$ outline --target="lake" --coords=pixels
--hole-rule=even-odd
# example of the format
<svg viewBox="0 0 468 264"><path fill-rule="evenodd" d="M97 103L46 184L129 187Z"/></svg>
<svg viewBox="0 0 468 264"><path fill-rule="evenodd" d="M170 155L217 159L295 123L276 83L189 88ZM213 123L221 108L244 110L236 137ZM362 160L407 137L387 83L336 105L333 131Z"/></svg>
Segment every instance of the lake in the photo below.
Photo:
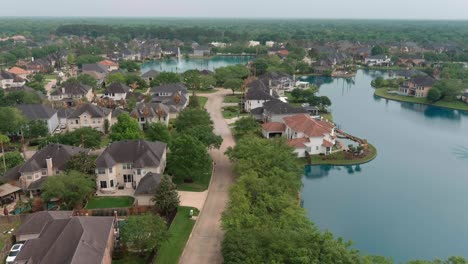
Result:
<svg viewBox="0 0 468 264"><path fill-rule="evenodd" d="M216 57L204 58L181 58L180 60L176 58L160 60L156 60L145 63L141 66L141 70L143 73L148 71L152 69L154 70L161 71L174 72L181 73L191 69L206 70L212 71L217 68L231 65L240 64L247 64L254 57L250 56L214 56Z"/></svg>
<svg viewBox="0 0 468 264"><path fill-rule="evenodd" d="M328 96L332 102L331 109L336 123L343 130L359 137L367 139L378 149L378 157L369 163L356 166L313 166L311 172L303 178L302 200L310 218L322 230L329 230L335 235L354 242L353 246L365 254L381 255L391 257L397 262L419 259L447 258L454 255L468 257L468 112L438 108L409 103L396 102L375 97L370 82L377 76L387 76L383 72L359 70L355 78L350 79L310 77L306 80L320 85L320 94Z"/></svg>

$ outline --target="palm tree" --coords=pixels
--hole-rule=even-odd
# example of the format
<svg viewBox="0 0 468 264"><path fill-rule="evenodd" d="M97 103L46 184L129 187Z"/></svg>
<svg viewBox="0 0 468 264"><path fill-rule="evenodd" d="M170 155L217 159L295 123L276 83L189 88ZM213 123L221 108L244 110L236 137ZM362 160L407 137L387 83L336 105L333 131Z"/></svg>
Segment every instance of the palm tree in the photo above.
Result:
<svg viewBox="0 0 468 264"><path fill-rule="evenodd" d="M10 141L9 137L6 136L2 134L0 134L0 142L2 154L3 160L4 171L5 173L7 169L6 166L5 156L4 149L4 144L10 142Z"/></svg>

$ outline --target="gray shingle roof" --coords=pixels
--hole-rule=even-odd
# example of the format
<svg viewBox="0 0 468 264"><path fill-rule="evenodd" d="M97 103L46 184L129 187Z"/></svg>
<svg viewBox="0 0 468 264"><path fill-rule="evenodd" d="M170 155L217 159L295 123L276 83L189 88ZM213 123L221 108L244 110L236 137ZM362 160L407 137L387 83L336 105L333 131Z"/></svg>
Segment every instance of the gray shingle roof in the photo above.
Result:
<svg viewBox="0 0 468 264"><path fill-rule="evenodd" d="M26 104L22 105L18 105L17 107L23 114L25 116L30 120L47 120L57 113L57 110L55 110L47 106L40 104Z"/></svg>
<svg viewBox="0 0 468 264"><path fill-rule="evenodd" d="M113 231L114 217L95 217L87 216L85 217L72 217L65 219L58 219L48 222L38 238L27 241L16 258L16 261L24 262L29 260L33 263L62 263L85 264L98 264L102 263L110 235Z"/></svg>
<svg viewBox="0 0 468 264"><path fill-rule="evenodd" d="M73 211L41 211L28 215L24 221L15 233L15 235L38 234L40 234L46 224L56 219L65 219L71 217Z"/></svg>
<svg viewBox="0 0 468 264"><path fill-rule="evenodd" d="M57 112L58 118L67 118L72 114L75 109L67 108L61 108L57 109Z"/></svg>
<svg viewBox="0 0 468 264"><path fill-rule="evenodd" d="M30 190L42 190L44 184L48 178L48 176L44 176L39 179L33 182L29 185L27 189Z"/></svg>
<svg viewBox="0 0 468 264"><path fill-rule="evenodd" d="M247 100L269 100L273 99L273 96L269 94L269 89L262 81L258 80L254 80L248 85L248 89L246 93L245 98Z"/></svg>
<svg viewBox="0 0 468 264"><path fill-rule="evenodd" d="M152 78L157 76L161 73L158 71L154 70L150 70L148 71L143 74L142 75L143 78Z"/></svg>
<svg viewBox="0 0 468 264"><path fill-rule="evenodd" d="M126 93L130 91L131 89L131 88L124 84L115 82L108 86L105 92L106 93Z"/></svg>
<svg viewBox="0 0 468 264"><path fill-rule="evenodd" d="M117 109L112 110L111 118L116 118L122 114L128 114L128 112L120 108L115 108Z"/></svg>
<svg viewBox="0 0 468 264"><path fill-rule="evenodd" d="M174 94L170 96L155 96L152 98L152 102L155 103L160 103L165 105L169 107L169 108L173 107L173 109L178 109L177 111L181 110L181 107L185 105L186 104L188 99L186 95L182 94L179 98L180 99L178 103L177 102L175 96L176 98L177 93Z"/></svg>
<svg viewBox="0 0 468 264"><path fill-rule="evenodd" d="M76 83L75 82L71 83L67 83L63 86L64 87L58 88L50 95L59 95L63 94L70 95L82 95L82 96L86 95L91 88L91 87L80 83Z"/></svg>
<svg viewBox="0 0 468 264"><path fill-rule="evenodd" d="M410 81L416 85L421 86L433 86L436 82L437 81L433 78L429 76L415 76L417 77L413 77Z"/></svg>
<svg viewBox="0 0 468 264"><path fill-rule="evenodd" d="M295 107L287 103L281 102L283 101L276 99L274 99L267 102L263 105L264 110L274 114L294 114L307 113L309 112L305 109L301 107Z"/></svg>
<svg viewBox="0 0 468 264"><path fill-rule="evenodd" d="M158 118L158 113L162 113L162 117L167 117L169 114L169 107L163 104L159 103L140 103L136 105L135 109L131 112L131 116L145 117Z"/></svg>
<svg viewBox="0 0 468 264"><path fill-rule="evenodd" d="M96 63L92 64L83 64L82 67L82 71L85 72L92 72L105 73L103 74L107 73L108 70L103 65Z"/></svg>
<svg viewBox="0 0 468 264"><path fill-rule="evenodd" d="M188 89L187 88L184 84L180 83L177 83L173 84L166 84L158 86L153 87L152 86L151 91L153 94L160 93L171 93L180 92L184 94L188 93Z"/></svg>
<svg viewBox="0 0 468 264"><path fill-rule="evenodd" d="M82 114L86 112L93 118L103 118L109 115L109 114L112 110L110 109L91 104L87 103L89 104L85 104L73 111L69 118L77 118Z"/></svg>
<svg viewBox="0 0 468 264"><path fill-rule="evenodd" d="M149 172L141 179L138 186L135 191L134 195L150 195L154 194L157 187L160 184L162 176L161 174L157 174L155 173Z"/></svg>
<svg viewBox="0 0 468 264"><path fill-rule="evenodd" d="M164 154L166 150L166 144L158 141L153 142L142 140L126 140L124 141L115 142L108 146L100 156L96 159L96 166L99 168L109 168L118 163L132 163L134 168L155 167L159 166Z"/></svg>

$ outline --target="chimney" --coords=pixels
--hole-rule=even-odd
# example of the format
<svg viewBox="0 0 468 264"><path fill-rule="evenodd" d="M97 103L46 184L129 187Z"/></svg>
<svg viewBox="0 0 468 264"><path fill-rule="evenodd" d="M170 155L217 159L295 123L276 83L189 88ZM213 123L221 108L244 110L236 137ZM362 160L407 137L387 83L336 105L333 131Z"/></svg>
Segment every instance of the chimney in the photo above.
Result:
<svg viewBox="0 0 468 264"><path fill-rule="evenodd" d="M65 88L63 87L60 89L62 90L62 94L65 94Z"/></svg>
<svg viewBox="0 0 468 264"><path fill-rule="evenodd" d="M273 90L271 89L269 89L269 92L270 96L273 96Z"/></svg>
<svg viewBox="0 0 468 264"><path fill-rule="evenodd" d="M52 176L53 174L53 164L52 159L51 157L47 157L46 160L47 172L47 176Z"/></svg>
<svg viewBox="0 0 468 264"><path fill-rule="evenodd" d="M272 85L272 81L273 80L269 79L269 87L273 86Z"/></svg>

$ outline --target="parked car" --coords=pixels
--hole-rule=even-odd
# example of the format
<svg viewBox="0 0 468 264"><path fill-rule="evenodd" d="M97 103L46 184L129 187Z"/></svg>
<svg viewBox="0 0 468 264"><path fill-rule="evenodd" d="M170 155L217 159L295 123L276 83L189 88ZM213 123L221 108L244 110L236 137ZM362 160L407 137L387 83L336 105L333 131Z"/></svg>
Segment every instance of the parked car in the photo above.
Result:
<svg viewBox="0 0 468 264"><path fill-rule="evenodd" d="M6 264L13 264L23 245L24 244L16 244L14 245L13 245L6 259Z"/></svg>

